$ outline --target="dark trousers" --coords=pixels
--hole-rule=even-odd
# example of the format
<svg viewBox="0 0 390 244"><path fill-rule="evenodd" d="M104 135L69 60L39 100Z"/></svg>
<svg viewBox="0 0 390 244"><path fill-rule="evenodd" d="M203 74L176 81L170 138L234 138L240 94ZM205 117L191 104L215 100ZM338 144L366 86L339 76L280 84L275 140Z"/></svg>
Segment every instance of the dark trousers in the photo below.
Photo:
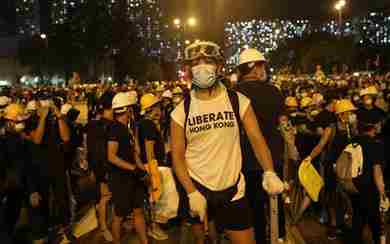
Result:
<svg viewBox="0 0 390 244"><path fill-rule="evenodd" d="M262 186L262 171L252 171L244 173L246 182L246 195L248 199L253 212L254 225L255 237L257 244L262 244L266 243L267 236L266 229L266 218L265 206L269 204L269 198ZM279 237L283 238L286 236L285 225L285 220L283 204L281 197L280 196L278 200L279 224Z"/></svg>
<svg viewBox="0 0 390 244"><path fill-rule="evenodd" d="M363 243L363 230L366 224L368 224L372 232L373 240L375 244L379 244L381 235L384 233L384 224L382 220L379 208L379 194L369 194L362 193L354 195L350 195L353 210L352 229L352 243Z"/></svg>

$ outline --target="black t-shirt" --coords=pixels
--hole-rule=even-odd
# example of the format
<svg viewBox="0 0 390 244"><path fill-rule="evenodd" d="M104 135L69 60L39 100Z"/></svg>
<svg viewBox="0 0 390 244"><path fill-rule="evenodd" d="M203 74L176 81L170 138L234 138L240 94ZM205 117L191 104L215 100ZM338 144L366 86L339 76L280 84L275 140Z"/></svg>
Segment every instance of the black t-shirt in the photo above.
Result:
<svg viewBox="0 0 390 244"><path fill-rule="evenodd" d="M375 165L379 165L383 166L385 159L385 152L384 145L374 139L367 136L362 136L357 138L356 137L356 142L362 147L363 153L363 174L358 177L354 179L354 184L355 183L360 192L364 192L366 193L371 191L375 191L376 189L375 183L373 175L373 168Z"/></svg>
<svg viewBox="0 0 390 244"><path fill-rule="evenodd" d="M325 129L326 127L330 127L331 125L335 125L337 121L337 118L335 114L325 109L326 110L323 110L315 117L314 122L314 127L318 128L322 128Z"/></svg>
<svg viewBox="0 0 390 244"><path fill-rule="evenodd" d="M103 167L107 162L107 148L108 134L113 122L104 118L98 120L92 120L88 123L87 128L87 141L88 161L92 167Z"/></svg>
<svg viewBox="0 0 390 244"><path fill-rule="evenodd" d="M113 122L110 128L108 135L108 139L109 141L113 141L118 143L118 147L117 156L121 159L131 164L135 164L134 149L134 141L129 131L128 127L116 121L114 122ZM112 167L111 167L113 172L117 172L126 173L127 171L119 168L112 164L111 163Z"/></svg>
<svg viewBox="0 0 390 244"><path fill-rule="evenodd" d="M238 83L237 90L249 98L257 118L258 123L270 149L274 162L278 168L281 168L283 161L284 144L283 139L278 128L279 122L279 118L285 111L284 99L281 92L275 87L265 82L259 81L247 81ZM243 167L244 171L257 170L260 168L248 138L245 135L242 139L243 162Z"/></svg>
<svg viewBox="0 0 390 244"><path fill-rule="evenodd" d="M385 118L385 112L382 110L376 107L373 108L369 110L363 107L361 107L357 112L357 117L359 122L368 123L373 123L375 124L380 122L384 120Z"/></svg>
<svg viewBox="0 0 390 244"><path fill-rule="evenodd" d="M145 141L147 140L156 142L154 144L154 153L157 160L160 164L164 162L165 154L165 148L163 139L161 135L153 121L144 118L140 121L139 126L139 135L141 151L141 158L144 163L148 163L147 160Z"/></svg>

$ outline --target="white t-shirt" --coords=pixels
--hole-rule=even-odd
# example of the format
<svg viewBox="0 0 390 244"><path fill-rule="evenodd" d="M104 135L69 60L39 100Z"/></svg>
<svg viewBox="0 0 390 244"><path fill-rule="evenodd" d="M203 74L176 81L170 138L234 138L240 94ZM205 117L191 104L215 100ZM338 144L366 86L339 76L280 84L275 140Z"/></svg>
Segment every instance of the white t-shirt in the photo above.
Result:
<svg viewBox="0 0 390 244"><path fill-rule="evenodd" d="M230 102L226 88L223 85L223 92L217 97L211 100L200 100L195 97L194 92L191 92L191 100L188 118L186 128L186 137L187 143L185 157L189 173L192 178L214 192L224 190L236 184L240 175L242 167L242 161L239 130L232 106ZM184 102L181 102L171 114L171 118L178 124L184 128L185 126L185 119ZM238 93L240 112L241 120L250 106L250 100L242 94ZM244 196L245 192L245 181L242 175L238 187L238 193L232 200L237 200Z"/></svg>

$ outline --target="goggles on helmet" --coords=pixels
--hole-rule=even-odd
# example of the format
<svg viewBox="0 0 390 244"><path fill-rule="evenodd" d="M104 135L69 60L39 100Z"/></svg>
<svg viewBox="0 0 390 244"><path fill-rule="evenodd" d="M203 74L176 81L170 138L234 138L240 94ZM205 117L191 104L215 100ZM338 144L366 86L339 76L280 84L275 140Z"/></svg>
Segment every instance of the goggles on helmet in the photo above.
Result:
<svg viewBox="0 0 390 244"><path fill-rule="evenodd" d="M217 44L210 42L200 42L192 44L185 49L185 60L187 61L191 61L197 59L201 57L208 57L215 58L219 60L223 59L223 55L220 48Z"/></svg>

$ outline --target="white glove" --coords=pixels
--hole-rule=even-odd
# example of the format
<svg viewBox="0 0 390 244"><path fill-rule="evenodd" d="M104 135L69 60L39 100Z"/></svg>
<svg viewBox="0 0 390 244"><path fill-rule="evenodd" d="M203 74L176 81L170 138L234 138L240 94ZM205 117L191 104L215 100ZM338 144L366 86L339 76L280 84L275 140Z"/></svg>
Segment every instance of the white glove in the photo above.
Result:
<svg viewBox="0 0 390 244"><path fill-rule="evenodd" d="M193 193L188 194L190 210L193 217L198 216L199 216L201 221L203 222L205 218L207 209L207 202L204 196L198 191L191 192Z"/></svg>
<svg viewBox="0 0 390 244"><path fill-rule="evenodd" d="M284 190L284 184L276 174L276 173L272 171L268 171L263 174L263 180L262 184L264 189L268 194L275 195L282 193Z"/></svg>

